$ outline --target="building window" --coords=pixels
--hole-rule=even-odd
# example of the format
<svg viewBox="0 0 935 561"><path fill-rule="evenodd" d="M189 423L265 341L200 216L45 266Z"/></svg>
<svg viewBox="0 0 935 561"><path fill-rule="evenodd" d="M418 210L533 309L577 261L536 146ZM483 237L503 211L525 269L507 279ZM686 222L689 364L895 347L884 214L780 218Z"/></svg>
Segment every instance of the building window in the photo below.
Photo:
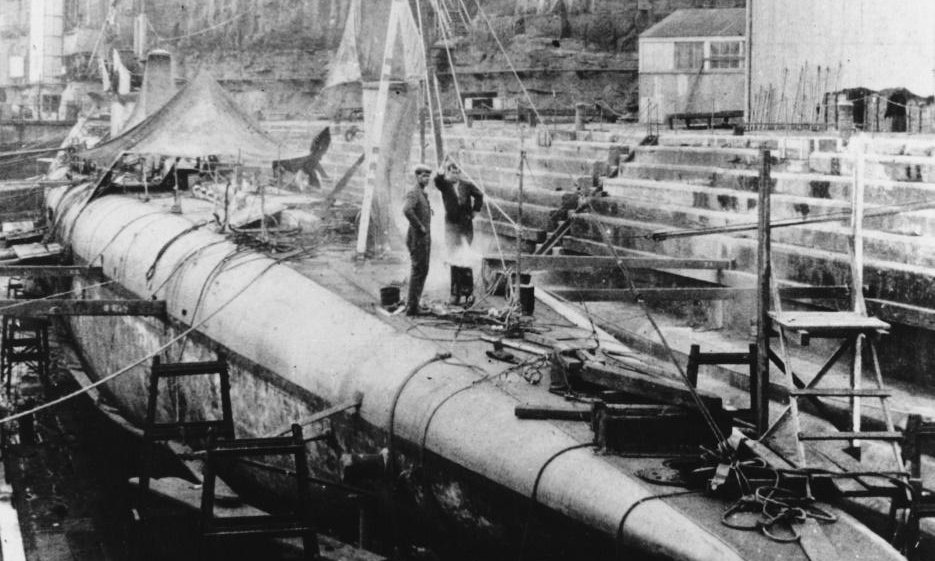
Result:
<svg viewBox="0 0 935 561"><path fill-rule="evenodd" d="M675 42L675 66L676 70L697 70L701 69L704 61L704 42Z"/></svg>
<svg viewBox="0 0 935 561"><path fill-rule="evenodd" d="M42 94L42 113L47 114L57 113L61 102L61 96L52 94Z"/></svg>
<svg viewBox="0 0 935 561"><path fill-rule="evenodd" d="M712 42L710 46L709 69L738 69L742 67L743 56L742 55L742 42L738 41Z"/></svg>

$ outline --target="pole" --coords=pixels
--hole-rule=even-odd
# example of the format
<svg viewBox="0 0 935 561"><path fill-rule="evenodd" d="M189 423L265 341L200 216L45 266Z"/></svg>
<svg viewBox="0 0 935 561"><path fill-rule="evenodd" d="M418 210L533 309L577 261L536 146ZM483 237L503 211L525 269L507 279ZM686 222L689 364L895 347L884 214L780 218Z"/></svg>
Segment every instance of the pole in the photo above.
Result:
<svg viewBox="0 0 935 561"><path fill-rule="evenodd" d="M524 128L521 124L520 129L520 147L518 192L518 204L516 234L517 246L516 271L514 297L514 305L521 305L520 293L521 283L521 260L523 240L523 201L524 197L523 190L525 154L524 143Z"/></svg>
<svg viewBox="0 0 935 561"><path fill-rule="evenodd" d="M852 192L851 240L848 247L851 259L852 277L851 297L854 312L866 315L866 308L863 293L863 241L862 237L864 208L865 174L865 155L866 145L864 139L858 137L855 148L854 185ZM850 378L850 385L853 391L860 390L862 383L862 364L864 340L865 334L858 334L854 341L854 352ZM852 432L861 431L861 402L859 397L851 396ZM857 458L860 458L861 441L851 440L851 450Z"/></svg>
<svg viewBox="0 0 935 561"><path fill-rule="evenodd" d="M764 148L761 152L761 162L758 191L758 234L757 279L758 294L757 305L757 359L755 376L750 382L755 429L758 436L763 435L769 426L768 389L769 385L769 354L770 322L769 313L771 269L770 196L771 184L770 171L770 151Z"/></svg>

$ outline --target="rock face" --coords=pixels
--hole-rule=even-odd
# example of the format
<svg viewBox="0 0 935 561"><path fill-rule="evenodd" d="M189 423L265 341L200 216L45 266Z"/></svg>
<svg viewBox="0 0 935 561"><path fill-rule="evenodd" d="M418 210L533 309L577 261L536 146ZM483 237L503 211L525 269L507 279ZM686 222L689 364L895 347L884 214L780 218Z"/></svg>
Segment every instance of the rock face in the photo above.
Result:
<svg viewBox="0 0 935 561"><path fill-rule="evenodd" d="M461 94L481 93L500 98L498 105L507 108L531 101L538 107L570 107L577 101L601 101L622 113L635 102L638 34L676 9L694 7L742 7L745 0L481 0L464 2L441 2L446 31L435 34L432 56L447 110L457 109L452 64ZM339 91L320 97L331 59L340 41L352 0L207 0L203 2L159 2L146 5L151 35L147 44L169 50L176 58L180 76L191 77L200 66L208 66L247 110L268 118L306 117L360 106L359 93ZM520 75L525 92L510 69L510 62ZM435 13L426 13L426 22L435 22ZM421 1L421 8L428 12L430 2Z"/></svg>

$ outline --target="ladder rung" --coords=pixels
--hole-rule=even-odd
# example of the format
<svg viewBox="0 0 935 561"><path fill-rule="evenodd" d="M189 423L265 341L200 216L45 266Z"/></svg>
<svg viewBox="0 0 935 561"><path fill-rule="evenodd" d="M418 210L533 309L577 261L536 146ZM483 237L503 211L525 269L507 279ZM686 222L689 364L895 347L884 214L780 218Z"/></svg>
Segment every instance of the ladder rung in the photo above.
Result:
<svg viewBox="0 0 935 561"><path fill-rule="evenodd" d="M799 433L798 438L803 441L823 441L846 440L877 440L894 441L903 439L903 433L896 431L862 431L860 432L842 432L820 433Z"/></svg>
<svg viewBox="0 0 935 561"><path fill-rule="evenodd" d="M700 353L697 357L697 365L736 365L749 364L753 357L748 353L728 353Z"/></svg>
<svg viewBox="0 0 935 561"><path fill-rule="evenodd" d="M890 397L892 393L887 390L874 388L862 389L840 388L806 388L804 389L796 389L788 391L790 395L798 397L825 396L860 397L876 397L881 398Z"/></svg>
<svg viewBox="0 0 935 561"><path fill-rule="evenodd" d="M41 340L42 339L34 337L25 338L8 337L5 341L7 348L13 348L27 346L36 346L40 344Z"/></svg>
<svg viewBox="0 0 935 561"><path fill-rule="evenodd" d="M205 536L257 535L295 535L315 531L311 524L294 516L272 515L219 518L210 519L204 533Z"/></svg>
<svg viewBox="0 0 935 561"><path fill-rule="evenodd" d="M152 369L153 374L162 377L169 377L198 375L219 374L226 370L227 366L226 362L220 361L208 361L204 362L197 362L175 363L154 365Z"/></svg>
<svg viewBox="0 0 935 561"><path fill-rule="evenodd" d="M159 423L145 429L145 436L151 439L156 440L176 438L180 438L183 434L191 437L208 436L209 432L213 429L218 433L225 433L228 429L226 422L222 420L214 421L200 421L173 423Z"/></svg>
<svg viewBox="0 0 935 561"><path fill-rule="evenodd" d="M36 351L30 352L8 352L6 357L11 363L22 362L31 362L45 359L43 353Z"/></svg>
<svg viewBox="0 0 935 561"><path fill-rule="evenodd" d="M208 450L210 454L225 456L236 455L264 455L304 453L304 444L297 444L289 437L278 438L278 437L266 439L242 439L222 441L217 441L216 446Z"/></svg>

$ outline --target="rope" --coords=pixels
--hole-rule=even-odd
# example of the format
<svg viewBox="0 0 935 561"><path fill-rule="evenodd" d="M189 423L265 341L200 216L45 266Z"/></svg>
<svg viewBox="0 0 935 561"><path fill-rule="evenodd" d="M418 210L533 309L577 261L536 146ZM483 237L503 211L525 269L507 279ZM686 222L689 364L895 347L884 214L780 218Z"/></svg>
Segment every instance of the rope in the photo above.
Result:
<svg viewBox="0 0 935 561"><path fill-rule="evenodd" d="M195 224L185 229L174 236L163 245L158 252L153 262L147 271L145 277L147 281L151 280L155 274L157 265L164 254L171 245L186 235L193 232L206 225L214 221L207 220L203 222Z"/></svg>
<svg viewBox="0 0 935 561"><path fill-rule="evenodd" d="M434 116L434 110L432 99L432 89L429 78L429 64L427 59L423 53L423 59L425 66L425 90L426 98L425 102L429 112L429 118L433 138L443 137L442 130L436 130L436 120ZM422 19L421 0L416 2L419 33L424 46L425 43L425 36ZM435 154L436 162L440 161L442 154ZM443 127L441 121L441 115L439 115L439 125ZM441 112L440 104L437 109Z"/></svg>
<svg viewBox="0 0 935 561"><path fill-rule="evenodd" d="M410 381L424 368L435 362L447 359L452 356L450 352L442 352L424 361L411 370L403 380L401 384L398 386L391 402L390 413L387 430L388 434L388 452L389 462L388 469L391 480L395 478L396 465L395 454L395 419L398 402L404 390Z"/></svg>
<svg viewBox="0 0 935 561"><path fill-rule="evenodd" d="M539 123L546 124L543 120L541 115L532 100L529 93L520 77L502 43L496 33L486 13L481 6L479 0L474 0L478 9L478 13L482 16L491 34L504 56L506 61L518 83L525 97L536 116ZM451 70L454 74L454 69Z"/></svg>
<svg viewBox="0 0 935 561"><path fill-rule="evenodd" d="M628 288L662 343L669 358L689 392L695 404L709 428L718 441L719 446L725 442L726 438L713 416L702 400L697 390L690 381L678 360L667 339L644 301L638 297L639 292L634 283L629 270L619 255L616 248L609 240L603 228L598 228L605 244L614 258L616 264L623 274ZM588 205L594 213L593 207L589 201Z"/></svg>
<svg viewBox="0 0 935 561"><path fill-rule="evenodd" d="M89 385L54 400L30 409L0 419L0 425L28 416L62 403L88 392L128 372L133 368L149 360L178 341L186 337L219 313L246 291L250 287L263 275L278 263L274 261L265 268L226 301L199 322L193 325L152 352Z"/></svg>
<svg viewBox="0 0 935 561"><path fill-rule="evenodd" d="M450 30L446 30L442 26L442 32L445 50L451 71L453 83L455 90L459 109L466 125L468 122L468 118L465 110L463 98L462 98L453 60L448 43L451 36ZM443 7L447 10L446 4L442 4Z"/></svg>
<svg viewBox="0 0 935 561"><path fill-rule="evenodd" d="M187 38L203 34L228 24L256 10L262 4L258 1L255 8L247 10L235 15L228 19L213 25L194 32L189 33L173 37L165 38L160 36L148 17L147 19L147 23L159 42L169 42Z"/></svg>
<svg viewBox="0 0 935 561"><path fill-rule="evenodd" d="M649 501L672 497L682 496L701 492L698 490L688 490L654 495L644 497L634 502L623 514L618 525L616 537L616 544L618 548L616 559L621 559L619 548L623 537L623 529L628 518L635 509L640 505Z"/></svg>
<svg viewBox="0 0 935 561"><path fill-rule="evenodd" d="M522 539L520 545L518 559L522 561L528 540L534 506L537 504L537 495L540 482L545 470L555 459L568 452L578 449L595 446L593 442L587 443L581 443L569 446L556 452L545 461L540 468L535 479L531 495L530 497L531 501L524 527Z"/></svg>
<svg viewBox="0 0 935 561"><path fill-rule="evenodd" d="M98 261L103 255L106 250L116 241L117 237L138 221L148 217L166 214L161 210L157 210L139 216L131 220L118 229L111 238L97 254L92 259L88 260L89 265Z"/></svg>
<svg viewBox="0 0 935 561"><path fill-rule="evenodd" d="M64 296L82 290L104 286L114 283L115 281L111 280L79 288L71 289L67 291L57 293L37 298L33 298L2 307L0 307L0 313L12 309L28 305L30 303L36 301L47 300L56 298L60 296Z"/></svg>

